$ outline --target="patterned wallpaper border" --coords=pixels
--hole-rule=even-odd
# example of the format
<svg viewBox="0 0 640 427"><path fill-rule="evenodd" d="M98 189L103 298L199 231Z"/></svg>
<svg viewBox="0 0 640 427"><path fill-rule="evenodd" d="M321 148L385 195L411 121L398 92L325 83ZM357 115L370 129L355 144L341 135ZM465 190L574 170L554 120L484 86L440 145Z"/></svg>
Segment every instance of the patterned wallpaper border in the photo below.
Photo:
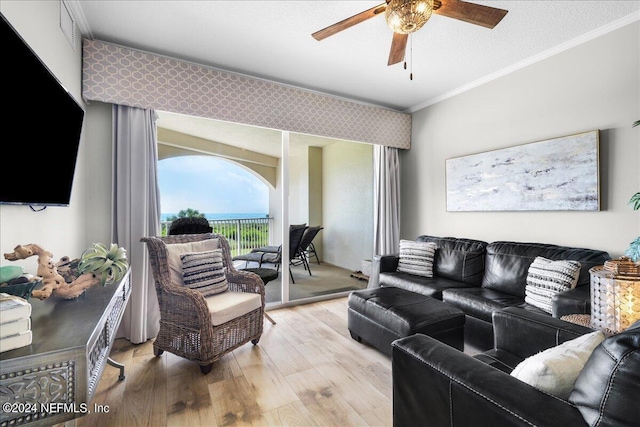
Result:
<svg viewBox="0 0 640 427"><path fill-rule="evenodd" d="M379 107L367 105L334 97L172 59L119 46L96 40L84 39L83 44L83 77L82 90L84 99L166 111L281 130L408 149L411 143L411 115Z"/></svg>

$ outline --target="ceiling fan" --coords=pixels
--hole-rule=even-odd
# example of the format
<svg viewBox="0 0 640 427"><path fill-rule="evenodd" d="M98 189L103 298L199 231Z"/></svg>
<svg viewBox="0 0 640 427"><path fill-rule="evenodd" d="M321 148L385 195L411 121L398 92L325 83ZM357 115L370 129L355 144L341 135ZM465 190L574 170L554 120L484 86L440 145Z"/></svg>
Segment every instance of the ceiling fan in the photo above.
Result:
<svg viewBox="0 0 640 427"><path fill-rule="evenodd" d="M312 34L315 39L319 41L378 15L384 14L388 25L393 31L393 35L388 65L392 65L400 62L404 59L408 35L418 30L426 23L433 13L488 28L494 28L504 17L509 11L478 4L471 3L460 0L386 0L386 2L350 17L327 27Z"/></svg>

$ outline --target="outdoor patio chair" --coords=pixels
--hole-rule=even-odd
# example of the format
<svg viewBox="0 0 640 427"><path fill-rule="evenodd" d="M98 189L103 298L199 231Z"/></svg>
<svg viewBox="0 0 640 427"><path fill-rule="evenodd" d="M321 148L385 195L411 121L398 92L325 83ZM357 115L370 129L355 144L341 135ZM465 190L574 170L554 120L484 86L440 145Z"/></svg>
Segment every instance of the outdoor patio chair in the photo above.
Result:
<svg viewBox="0 0 640 427"><path fill-rule="evenodd" d="M168 235L191 234L211 233L213 229L210 225L208 220L204 217L181 217L183 218L178 218L171 222L168 231Z"/></svg>
<svg viewBox="0 0 640 427"><path fill-rule="evenodd" d="M140 240L147 245L160 309L160 330L153 344L154 354L158 356L167 351L198 363L203 374L207 374L215 361L247 342L257 344L262 334L265 299L264 283L257 274L236 269L231 261L229 244L225 237L219 234L207 233L157 237L145 237ZM224 274L226 282L220 280L220 274ZM209 277L202 280L203 270ZM197 276L197 280L189 279Z"/></svg>
<svg viewBox="0 0 640 427"><path fill-rule="evenodd" d="M323 228L322 226L311 226L306 229L301 241L299 248L298 253L296 257L299 260L298 263L303 263L305 267L310 269L309 263L312 256L315 256L318 265L321 265L316 251L313 242L316 236Z"/></svg>
<svg viewBox="0 0 640 427"><path fill-rule="evenodd" d="M234 257L233 260L241 260L245 261L245 267L250 262L258 263L258 267L261 268L263 263L274 264L278 272L282 260L282 245L279 246L265 246L253 249L252 252ZM308 227L304 224L290 225L289 250L289 258L290 262L296 257L304 232ZM295 282L291 269L289 270L292 283L296 283Z"/></svg>

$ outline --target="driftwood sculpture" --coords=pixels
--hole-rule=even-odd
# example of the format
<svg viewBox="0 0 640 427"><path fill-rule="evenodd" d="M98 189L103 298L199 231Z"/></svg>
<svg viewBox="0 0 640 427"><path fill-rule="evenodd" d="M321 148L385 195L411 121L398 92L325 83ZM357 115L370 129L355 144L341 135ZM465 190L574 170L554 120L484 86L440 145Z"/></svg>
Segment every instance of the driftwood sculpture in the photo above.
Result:
<svg viewBox="0 0 640 427"><path fill-rule="evenodd" d="M66 282L63 276L58 273L57 266L53 261L53 254L36 244L28 244L15 246L14 252L4 254L4 258L10 261L14 261L27 258L34 256L38 256L38 266L36 275L42 277L42 281L43 285L41 289L32 291L32 296L41 300L49 298L52 294L67 299L72 299L78 297L87 289L101 281L99 277L92 273L85 273L80 275L70 283ZM62 263L66 262L64 257Z"/></svg>

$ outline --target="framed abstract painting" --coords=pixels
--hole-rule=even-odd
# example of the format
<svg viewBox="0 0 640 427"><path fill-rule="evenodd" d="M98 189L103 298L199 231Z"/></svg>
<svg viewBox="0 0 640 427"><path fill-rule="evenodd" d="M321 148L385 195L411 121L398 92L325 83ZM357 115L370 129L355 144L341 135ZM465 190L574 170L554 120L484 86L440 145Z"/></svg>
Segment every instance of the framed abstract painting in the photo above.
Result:
<svg viewBox="0 0 640 427"><path fill-rule="evenodd" d="M446 197L447 211L452 212L475 211L598 211L600 207L599 176L599 130L520 145L446 160Z"/></svg>

